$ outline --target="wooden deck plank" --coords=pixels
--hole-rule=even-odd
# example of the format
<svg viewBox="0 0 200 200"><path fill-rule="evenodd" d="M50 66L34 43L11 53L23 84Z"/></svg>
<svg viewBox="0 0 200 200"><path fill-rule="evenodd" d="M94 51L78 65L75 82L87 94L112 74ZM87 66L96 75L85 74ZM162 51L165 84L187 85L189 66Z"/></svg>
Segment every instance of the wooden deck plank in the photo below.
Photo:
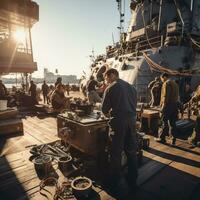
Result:
<svg viewBox="0 0 200 200"><path fill-rule="evenodd" d="M191 181L191 178L186 178L185 174L178 170L174 169L171 167L167 166L167 167L163 169L160 173L158 173L153 177L152 177L150 181L146 182L142 187L144 190L152 193L159 197L159 199L167 200L170 199L182 200L186 199L190 199L190 197L193 191L197 185L198 184L193 181Z"/></svg>
<svg viewBox="0 0 200 200"><path fill-rule="evenodd" d="M56 125L52 128L49 129L48 126L52 127L51 126L51 124L55 124L56 123L56 119L53 120L55 121L54 123L50 121L46 124L45 124L42 122L46 120L40 120L37 118L27 118L26 122L25 120L24 122L25 128L26 126L26 131L30 134L34 133L38 135L40 139L43 138L47 139L51 141L55 140L57 137L57 130Z"/></svg>
<svg viewBox="0 0 200 200"><path fill-rule="evenodd" d="M41 144L41 142L37 140L37 139L33 137L25 131L24 130L24 134L23 136L13 137L15 138L10 137L12 138L7 138L5 141L5 145L4 145L1 153L1 157L3 155L6 155L18 152L25 150L26 146L29 146L35 144Z"/></svg>
<svg viewBox="0 0 200 200"><path fill-rule="evenodd" d="M151 137L151 143L149 151L144 151L145 161L139 170L138 184L141 186L134 199L138 200L141 199L145 200L148 199L173 199L175 192L175 196L180 193L178 199L189 199L194 196L192 192L197 190L199 186L198 183L200 176L199 164L200 162L200 152L199 148L190 149L190 145L186 141L178 140L175 148L168 145L164 145L156 142ZM29 155L29 149L24 148L29 145L52 142L58 139L57 134L56 119L51 117L40 119L36 117L29 117L23 119L25 135L14 138L8 138L5 144L2 144L4 155L6 156L0 157L0 190L6 198L4 199L46 199L39 194L39 186L40 180L35 172L34 165L28 161ZM110 196L104 191L97 188L102 200L114 200L114 198ZM55 169L59 176L64 178L59 170ZM185 185L188 187L186 194L183 195ZM10 190L15 191L15 193L9 193ZM178 189L174 189L179 185L181 186Z"/></svg>

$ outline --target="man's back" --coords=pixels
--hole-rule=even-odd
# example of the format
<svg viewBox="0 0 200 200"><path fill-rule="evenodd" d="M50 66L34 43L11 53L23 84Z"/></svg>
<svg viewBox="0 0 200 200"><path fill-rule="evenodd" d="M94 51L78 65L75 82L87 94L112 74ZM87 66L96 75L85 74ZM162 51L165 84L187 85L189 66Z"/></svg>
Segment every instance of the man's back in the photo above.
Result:
<svg viewBox="0 0 200 200"><path fill-rule="evenodd" d="M42 86L42 89L43 93L47 94L49 89L48 85L44 83Z"/></svg>
<svg viewBox="0 0 200 200"><path fill-rule="evenodd" d="M106 90L104 96L104 102L103 104L102 111L106 113L108 109L112 109L111 115L114 117L121 117L129 115L131 116L135 116L136 114L137 94L135 88L128 83L120 79L118 79L118 80L112 83Z"/></svg>
<svg viewBox="0 0 200 200"><path fill-rule="evenodd" d="M29 90L31 94L31 96L36 96L36 84L33 83L33 85L32 83Z"/></svg>
<svg viewBox="0 0 200 200"><path fill-rule="evenodd" d="M167 80L167 81L163 83L161 97L162 104L172 103L176 103L178 101L179 93L178 85L174 82L176 81L171 80Z"/></svg>

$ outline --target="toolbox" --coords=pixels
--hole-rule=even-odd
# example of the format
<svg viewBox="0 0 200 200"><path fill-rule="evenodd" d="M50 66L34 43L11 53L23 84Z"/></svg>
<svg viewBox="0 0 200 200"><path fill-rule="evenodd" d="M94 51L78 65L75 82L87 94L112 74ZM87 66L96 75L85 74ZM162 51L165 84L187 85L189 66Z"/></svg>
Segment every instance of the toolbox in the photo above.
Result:
<svg viewBox="0 0 200 200"><path fill-rule="evenodd" d="M108 140L108 131L109 133L108 119L102 118L98 116L98 113L94 113L94 112L89 115L82 117L72 117L74 113L70 112L70 114L68 113L59 114L57 117L57 124L58 136L61 137L61 135L60 130L65 127L67 127L68 133L67 139L67 143L84 153L88 154L89 155L98 155L98 153L104 149L107 144Z"/></svg>

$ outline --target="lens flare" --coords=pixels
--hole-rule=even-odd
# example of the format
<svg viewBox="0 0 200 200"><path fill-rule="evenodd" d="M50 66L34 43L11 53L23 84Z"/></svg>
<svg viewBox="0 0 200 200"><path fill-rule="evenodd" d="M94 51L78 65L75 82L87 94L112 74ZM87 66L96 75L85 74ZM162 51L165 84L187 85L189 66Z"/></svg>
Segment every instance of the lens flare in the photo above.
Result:
<svg viewBox="0 0 200 200"><path fill-rule="evenodd" d="M17 30L16 32L15 30L14 36L14 40L15 38L16 42L23 43L25 41L26 37L26 33L22 30Z"/></svg>

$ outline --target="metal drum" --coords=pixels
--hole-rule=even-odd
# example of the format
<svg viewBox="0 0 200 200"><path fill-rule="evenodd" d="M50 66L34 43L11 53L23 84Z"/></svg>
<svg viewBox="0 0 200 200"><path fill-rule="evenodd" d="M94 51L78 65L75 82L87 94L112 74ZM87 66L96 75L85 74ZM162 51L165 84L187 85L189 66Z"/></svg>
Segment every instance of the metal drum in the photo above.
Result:
<svg viewBox="0 0 200 200"><path fill-rule="evenodd" d="M92 189L92 182L89 178L85 177L78 177L74 179L71 183L71 185L74 195L79 198L84 197L88 197Z"/></svg>
<svg viewBox="0 0 200 200"><path fill-rule="evenodd" d="M48 176L48 175L52 170L52 157L47 155L40 155L33 159L33 161L32 161L34 164L36 172L41 175Z"/></svg>
<svg viewBox="0 0 200 200"><path fill-rule="evenodd" d="M69 155L65 157L62 157L58 158L58 166L60 170L60 171L64 172L68 172L72 170L73 169L72 164L72 157Z"/></svg>

